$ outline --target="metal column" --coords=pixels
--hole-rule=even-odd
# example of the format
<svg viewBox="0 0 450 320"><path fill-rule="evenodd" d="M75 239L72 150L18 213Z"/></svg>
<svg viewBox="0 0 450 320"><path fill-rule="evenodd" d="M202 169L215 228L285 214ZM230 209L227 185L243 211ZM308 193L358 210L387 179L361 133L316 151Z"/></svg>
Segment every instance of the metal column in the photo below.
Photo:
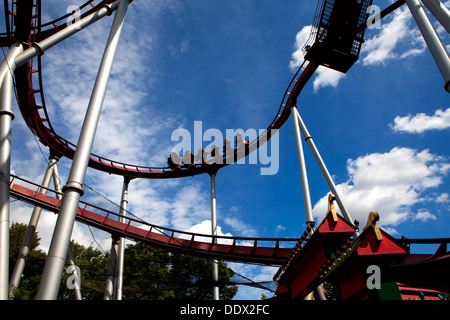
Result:
<svg viewBox="0 0 450 320"><path fill-rule="evenodd" d="M330 174L324 162L319 153L317 148L302 119L296 108L292 108L293 113L292 116L298 118L298 122L301 130L313 154L315 159L318 164L321 171L332 193L336 196L336 200L339 207L341 211L344 216L348 221L348 222L353 223L350 215L347 211L338 192Z"/></svg>
<svg viewBox="0 0 450 320"><path fill-rule="evenodd" d="M429 10L432 14L440 23L446 30L449 34L450 32L450 11L441 1L437 0L421 0Z"/></svg>
<svg viewBox="0 0 450 320"><path fill-rule="evenodd" d="M107 274L105 290L104 295L104 300L114 300L115 283L117 275L117 259L119 243L119 238L113 234L111 237L112 241L111 245L110 256Z"/></svg>
<svg viewBox="0 0 450 320"><path fill-rule="evenodd" d="M217 236L217 225L216 202L216 188L215 179L217 171L210 174L211 188L211 219L212 233L212 237ZM213 258L212 265L212 279L215 284L219 281L218 260ZM219 288L216 284L213 287L213 300L219 300ZM214 243L218 240L214 239Z"/></svg>
<svg viewBox="0 0 450 320"><path fill-rule="evenodd" d="M110 254L110 259L104 297L104 300L122 300L123 275L125 240L123 237L118 237L113 235ZM125 177L123 185L119 215L118 221L124 223L125 223L125 219L127 210L128 198L128 188L130 179Z"/></svg>
<svg viewBox="0 0 450 320"><path fill-rule="evenodd" d="M306 168L301 136L298 117L295 114L297 113L296 106L293 106L291 109L292 118L296 142L298 159L299 164L302 187L303 196L305 209L306 219L306 224L310 224L313 220L314 222L312 211L312 207L309 187Z"/></svg>
<svg viewBox="0 0 450 320"><path fill-rule="evenodd" d="M102 6L102 8L73 23L60 31L37 43L33 43L30 47L23 51L23 53L16 57L15 62L17 66L19 66L40 55L44 54L44 52L59 43L89 26L103 18L112 14L113 11L117 10L119 3L123 0L118 0L112 3Z"/></svg>
<svg viewBox="0 0 450 320"><path fill-rule="evenodd" d="M40 217L42 210L42 208L38 206L35 206L32 213L23 241L11 278L10 283L10 287L12 291L19 286L21 278L30 249L36 230ZM39 192L43 194L47 194L47 188L49 187L53 174L53 166L55 166L58 160L58 158L50 156L48 164L42 183L42 188L39 189Z"/></svg>
<svg viewBox="0 0 450 320"><path fill-rule="evenodd" d="M129 0L122 0L119 4L111 29L93 91L82 128L73 161L67 184L63 188L64 193L60 211L52 239L47 259L44 268L37 296L37 300L52 300L56 299L64 267L71 235L80 198L84 191L83 186L92 147L110 75L125 17L129 2Z"/></svg>
<svg viewBox="0 0 450 320"><path fill-rule="evenodd" d="M14 116L12 109L13 85L13 73L16 67L14 61L16 56L22 52L23 48L21 44L14 44L10 49L0 66L0 84L1 88L0 97L0 300L8 300L9 282L9 231L10 209L10 182L11 144L11 127Z"/></svg>
<svg viewBox="0 0 450 320"><path fill-rule="evenodd" d="M125 238L121 237L119 240L118 254L117 259L117 267L116 290L116 300L122 300L123 282L124 259L125 249ZM130 179L125 177L124 180L122 193L119 222L125 223L128 203L128 190Z"/></svg>
<svg viewBox="0 0 450 320"><path fill-rule="evenodd" d="M57 166L55 162L55 164L52 168L53 176L53 181L55 188L56 193L56 197L59 201L60 200L62 199L61 190L62 192L61 186L61 182L58 171L58 167ZM76 268L75 260L71 243L69 243L67 258L69 267L70 266L75 266ZM77 279L77 284L79 284L74 287L74 294L75 300L82 300L81 289L80 287L81 283L81 279ZM76 278L78 273L74 270L73 274ZM59 158L61 156L59 155L57 156L53 156ZM52 153L52 150L49 152Z"/></svg>
<svg viewBox="0 0 450 320"><path fill-rule="evenodd" d="M444 87L447 92L450 92L450 58L447 52L435 30L432 25L419 1L420 0L405 0L417 24L428 47L441 73L445 83Z"/></svg>

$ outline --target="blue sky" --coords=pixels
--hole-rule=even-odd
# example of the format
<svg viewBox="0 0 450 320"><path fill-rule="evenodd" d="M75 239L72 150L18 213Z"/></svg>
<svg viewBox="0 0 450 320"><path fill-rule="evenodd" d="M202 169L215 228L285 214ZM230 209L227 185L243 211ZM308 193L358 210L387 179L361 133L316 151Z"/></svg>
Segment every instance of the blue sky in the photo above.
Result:
<svg viewBox="0 0 450 320"><path fill-rule="evenodd" d="M274 118L285 90L303 58L298 51L308 38L317 1L297 0L232 1L192 0L147 1L135 0L129 7L94 146L94 153L116 160L140 165L163 166L176 142L170 140L172 132L180 127L193 132L194 121L202 121L203 130L218 129L225 133L226 129L264 129ZM447 237L450 218L449 148L450 100L442 78L406 6L380 21L380 28L367 30L360 58L346 75L321 67L299 96L299 111L335 182L350 215L364 226L370 211L380 212L380 226L395 237L422 238ZM290 118L279 132L279 168L275 175L261 175L262 164L234 164L218 172L217 179L218 224L221 233L234 236L297 237L305 230L305 215L292 122ZM73 142L77 140L111 23L112 17L99 22L45 53L43 59L46 100L52 122L56 132ZM178 229L210 232L209 176L205 175L179 180L135 180L131 182L129 210L148 222ZM13 123L12 171L40 183L45 170L48 151L37 143L15 107L16 118ZM329 189L306 144L304 148L314 216L318 223L324 218ZM89 169L85 183L118 204L123 179ZM72 238L86 245L100 245L105 252L110 246L110 235L76 224ZM62 16L70 5L79 5L85 1L54 0L43 3L43 21ZM237 272L255 280L271 280L276 268L230 264ZM53 214L43 215L38 228L43 249L48 248L55 219ZM28 223L31 208L19 202L12 202L12 221ZM237 299L259 299L262 291L241 286ZM62 182L66 181L71 162L63 158L58 165ZM450 35L432 18L443 43L450 51ZM374 4L384 9L391 1L375 0ZM417 252L432 251L436 248L421 246Z"/></svg>

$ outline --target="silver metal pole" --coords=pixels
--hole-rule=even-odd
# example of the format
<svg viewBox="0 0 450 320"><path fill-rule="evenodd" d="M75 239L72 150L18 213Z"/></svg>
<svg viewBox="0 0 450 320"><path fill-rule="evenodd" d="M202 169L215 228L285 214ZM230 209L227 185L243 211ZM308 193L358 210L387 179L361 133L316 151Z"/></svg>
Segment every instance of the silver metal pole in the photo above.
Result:
<svg viewBox="0 0 450 320"><path fill-rule="evenodd" d="M37 43L33 43L31 47L23 51L23 53L16 57L15 61L18 67L19 66L25 63L33 58L43 54L46 50L52 47L101 19L112 14L112 12L118 8L119 4L122 0L118 0L113 3L106 5L101 9L75 22L69 26L56 33L42 41Z"/></svg>
<svg viewBox="0 0 450 320"><path fill-rule="evenodd" d="M75 261L72 247L72 243L69 243L67 258L69 267L70 266L74 266L77 267L75 263ZM82 300L82 298L80 288L79 286L81 283L80 279L77 279L77 285L74 286L74 296L75 300ZM77 273L74 268L73 270L74 270L73 274L76 278L77 277Z"/></svg>
<svg viewBox="0 0 450 320"><path fill-rule="evenodd" d="M42 208L38 206L35 206L32 213L23 241L11 278L10 283L10 288L12 293L14 289L19 287L20 282L25 265L36 230L40 217L42 210ZM53 174L53 166L57 164L58 159L50 156L49 161L42 183L42 188L39 189L39 192L43 194L47 194L47 188L49 187Z"/></svg>
<svg viewBox="0 0 450 320"><path fill-rule="evenodd" d="M56 198L60 200L62 199L62 195L60 194L62 190L61 187L61 181L59 176L57 164L55 163L52 167L53 176L53 180L55 188L56 194ZM68 265L71 265L76 266L73 251L72 245L73 244L69 243L67 259L68 261ZM75 296L75 300L82 300L81 289L79 286L75 286L74 289ZM54 158L58 159L61 157L59 156L53 155ZM81 284L81 280L79 279L78 283ZM75 271L74 275L76 276L77 274ZM52 151L49 152L52 153Z"/></svg>
<svg viewBox="0 0 450 320"><path fill-rule="evenodd" d="M110 263L109 263L107 279L105 290L104 300L122 300L123 275L125 240L123 237L119 237L112 235L112 243L110 257ZM118 221L124 223L127 210L128 198L128 188L130 180L129 178L124 178L119 215Z"/></svg>
<svg viewBox="0 0 450 320"><path fill-rule="evenodd" d="M297 150L298 160L300 171L300 175L301 179L303 196L306 216L306 224L308 224L313 221L314 221L312 211L312 207L309 187L306 168L301 135L299 126L298 117L294 115L297 110L295 105L291 109L294 130L296 142Z"/></svg>
<svg viewBox="0 0 450 320"><path fill-rule="evenodd" d="M116 290L116 300L122 300L123 278L124 263L125 245L125 238L121 237L119 240L119 244L117 262L117 267ZM126 178L124 180L122 194L120 213L119 221L125 224L125 217L127 212L128 200L128 190L130 179Z"/></svg>
<svg viewBox="0 0 450 320"><path fill-rule="evenodd" d="M56 194L56 198L59 200L63 199L62 198L61 191L62 193L61 181L59 176L57 164L55 163L52 167L53 185L54 183Z"/></svg>
<svg viewBox="0 0 450 320"><path fill-rule="evenodd" d="M216 172L210 173L211 189L211 220L212 232L212 236L217 236L217 225L216 202L216 186L215 182ZM219 281L218 260L213 259L212 264L212 278L214 283L217 283ZM219 286L213 286L213 300L219 300ZM214 243L218 240L214 239Z"/></svg>
<svg viewBox="0 0 450 320"><path fill-rule="evenodd" d="M104 295L104 300L113 300L114 298L114 290L117 273L117 258L119 243L119 239L116 235L112 235L112 241L110 253L110 257L107 274L105 290Z"/></svg>
<svg viewBox="0 0 450 320"><path fill-rule="evenodd" d="M73 161L67 184L63 188L64 193L59 214L41 280L37 296L37 300L52 300L56 299L65 263L69 243L80 198L84 191L83 186L92 147L110 75L125 17L129 2L129 0L121 0L115 16L97 77L80 135Z"/></svg>
<svg viewBox="0 0 450 320"><path fill-rule="evenodd" d="M11 162L11 128L14 117L12 110L13 84L13 73L16 67L13 59L22 52L23 48L21 44L14 44L10 49L0 66L0 72L2 76L1 80L0 103L0 300L8 300L9 296L9 233L10 211L10 176L11 170L10 166Z"/></svg>
<svg viewBox="0 0 450 320"><path fill-rule="evenodd" d="M446 91L450 93L450 58L447 52L435 30L432 25L419 1L420 0L405 0L417 24L428 47L440 71L445 83L444 87Z"/></svg>
<svg viewBox="0 0 450 320"><path fill-rule="evenodd" d="M347 211L338 192L330 174L318 150L301 117L296 108L293 108L293 116L297 116L299 125L304 137L307 142L324 177L332 193L336 196L336 200L339 207L341 211L344 216L348 221L348 222L353 223L353 221L350 215Z"/></svg>
<svg viewBox="0 0 450 320"><path fill-rule="evenodd" d="M446 30L449 34L450 32L450 11L441 1L437 0L421 0L433 15L440 23Z"/></svg>

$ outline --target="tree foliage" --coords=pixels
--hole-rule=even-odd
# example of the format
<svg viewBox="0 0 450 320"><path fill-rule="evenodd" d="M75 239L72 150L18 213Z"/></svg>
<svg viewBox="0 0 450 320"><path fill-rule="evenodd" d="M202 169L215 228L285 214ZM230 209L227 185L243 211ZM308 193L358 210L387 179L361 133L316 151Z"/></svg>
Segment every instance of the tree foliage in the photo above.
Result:
<svg viewBox="0 0 450 320"><path fill-rule="evenodd" d="M154 248L139 243L127 246L125 253L124 287L123 291L124 299L137 300L166 300L170 299L183 300L212 300L212 261L207 259L178 254L173 254L163 250ZM237 286L223 285L219 285L220 298L224 300L231 300L238 291ZM232 270L228 268L224 262L219 262L219 282L224 282L229 281L234 274Z"/></svg>
<svg viewBox="0 0 450 320"><path fill-rule="evenodd" d="M40 244L40 239L35 232L23 272L21 280L18 288L14 288L12 294L16 300L30 300L35 298L39 284L42 271L45 262L46 254L37 248ZM10 228L10 250L9 254L10 258L9 270L11 275L14 269L23 241L27 229L27 225L18 223L13 223Z"/></svg>

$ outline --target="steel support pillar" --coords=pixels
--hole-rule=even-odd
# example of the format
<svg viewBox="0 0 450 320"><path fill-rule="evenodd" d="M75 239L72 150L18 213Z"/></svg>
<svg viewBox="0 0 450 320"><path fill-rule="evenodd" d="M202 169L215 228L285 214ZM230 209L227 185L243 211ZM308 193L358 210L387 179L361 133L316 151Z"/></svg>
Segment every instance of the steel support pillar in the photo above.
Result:
<svg viewBox="0 0 450 320"><path fill-rule="evenodd" d="M9 296L9 233L10 211L10 178L11 170L10 166L11 162L11 128L14 115L12 109L13 87L13 73L16 67L14 61L16 56L22 52L23 48L21 44L14 44L10 49L0 66L0 163L0 300L8 300Z"/></svg>
<svg viewBox="0 0 450 320"><path fill-rule="evenodd" d="M336 197L336 201L343 215L348 222L353 223L353 221L350 215L346 209L343 203L339 193L329 172L314 142L301 117L296 108L292 108L293 113L292 116L297 117L299 125L305 139L308 144L317 163L331 191Z"/></svg>
<svg viewBox="0 0 450 320"><path fill-rule="evenodd" d="M106 284L104 298L104 300L122 300L123 275L125 240L123 237L119 237L112 235L112 242L110 254L110 259ZM126 219L127 206L128 202L128 188L130 180L129 178L124 178L119 216L118 221L124 223Z"/></svg>
<svg viewBox="0 0 450 320"><path fill-rule="evenodd" d="M63 197L60 210L50 246L37 296L37 300L55 300L58 294L59 287L64 267L71 235L80 198L84 192L83 186L92 147L110 75L125 17L129 2L129 0L121 0L115 16L97 77L81 131L68 180L67 184L63 187Z"/></svg>
<svg viewBox="0 0 450 320"><path fill-rule="evenodd" d="M104 295L104 300L114 300L115 296L114 294L115 288L115 283L117 275L117 260L119 244L119 238L113 234L111 237L112 241L111 245L110 256L107 274L105 290Z"/></svg>
<svg viewBox="0 0 450 320"><path fill-rule="evenodd" d="M42 208L38 206L35 206L28 224L27 228L19 254L12 274L10 282L10 288L13 293L14 288L18 288L20 283L21 278L35 233L40 217L42 210ZM39 192L43 194L47 194L48 188L50 184L51 180L53 176L53 168L57 163L59 159L55 157L50 156L47 168Z"/></svg>
<svg viewBox="0 0 450 320"><path fill-rule="evenodd" d="M216 187L215 178L217 172L212 172L214 173L210 173L211 189L211 217L212 237L217 236L217 224L216 201ZM214 283L218 283L219 280L218 261L219 260L213 259L212 264L212 279ZM219 288L216 284L213 287L213 300L219 300ZM214 238L214 243L218 240Z"/></svg>
<svg viewBox="0 0 450 320"><path fill-rule="evenodd" d="M421 0L431 13L440 23L449 34L450 32L450 10L439 0Z"/></svg>
<svg viewBox="0 0 450 320"><path fill-rule="evenodd" d="M124 261L125 249L125 238L121 237L119 240L118 254L117 259L117 267L116 290L116 300L122 300L123 282ZM128 201L128 191L130 179L125 177L124 179L121 202L119 222L125 223L127 213Z"/></svg>
<svg viewBox="0 0 450 320"><path fill-rule="evenodd" d="M72 270L72 276L76 277L74 286L73 291L74 289L74 300L82 300L82 298L80 288L81 284L81 280L78 276L79 267L75 265L75 260L73 252L72 244L70 242L69 244L67 256L68 265L73 267Z"/></svg>
<svg viewBox="0 0 450 320"><path fill-rule="evenodd" d="M62 197L61 192L62 194L61 182L58 171L58 166L57 168L56 162L55 164L52 168L53 176L53 181L55 188L56 194L56 198L60 200L62 199ZM68 249L68 256L67 254L68 265L76 267L72 270L74 270L73 274L76 278L77 277L76 266L75 261L73 250L71 243L70 242ZM75 300L82 300L81 289L80 287L81 283L81 279L77 279L77 284L74 288L74 296ZM55 156L56 155L52 156L55 157L59 158L60 156L61 155ZM52 155L52 150L50 152Z"/></svg>
<svg viewBox="0 0 450 320"><path fill-rule="evenodd" d="M110 4L107 4L97 11L75 22L58 32L39 42L34 43L21 54L16 57L15 62L17 66L21 66L21 65L38 56L44 54L44 52L59 43L89 26L101 19L112 14L118 8L119 4L122 0L118 0Z"/></svg>
<svg viewBox="0 0 450 320"><path fill-rule="evenodd" d="M312 210L311 200L308 180L303 148L302 144L302 140L299 123L298 117L292 116L294 130L296 142L298 161L300 170L300 174L302 187L303 197L305 209L306 219L306 224L310 225L309 224L314 221ZM296 106L291 108L291 113L293 116L296 112Z"/></svg>
<svg viewBox="0 0 450 320"><path fill-rule="evenodd" d="M428 47L444 80L445 85L444 86L445 90L450 93L450 59L449 55L432 25L426 13L419 0L405 0L411 12L413 17L417 24Z"/></svg>

